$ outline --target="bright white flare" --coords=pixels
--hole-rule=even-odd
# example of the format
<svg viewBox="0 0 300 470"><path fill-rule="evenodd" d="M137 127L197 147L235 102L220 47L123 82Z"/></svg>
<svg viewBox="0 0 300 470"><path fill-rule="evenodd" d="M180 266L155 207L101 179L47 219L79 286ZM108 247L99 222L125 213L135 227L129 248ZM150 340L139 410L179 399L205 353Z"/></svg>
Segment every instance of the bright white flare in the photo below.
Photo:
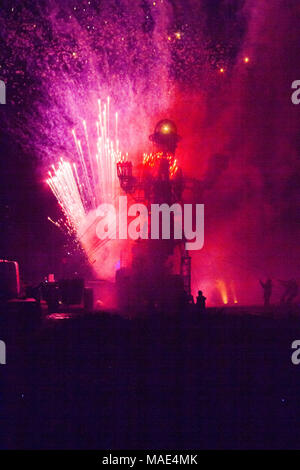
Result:
<svg viewBox="0 0 300 470"><path fill-rule="evenodd" d="M110 134L110 101L109 96L104 104L98 99L98 118L96 122L95 131L91 142L90 140L86 121L82 122L83 144L73 128L72 132L77 153L76 162L65 161L61 158L57 166L52 166L47 182L61 207L65 215L67 229L80 239L79 232L86 219L88 213L104 202L111 203L116 199L118 183L116 164L122 157L119 149L118 132L118 113L115 114L114 133L113 139Z"/></svg>

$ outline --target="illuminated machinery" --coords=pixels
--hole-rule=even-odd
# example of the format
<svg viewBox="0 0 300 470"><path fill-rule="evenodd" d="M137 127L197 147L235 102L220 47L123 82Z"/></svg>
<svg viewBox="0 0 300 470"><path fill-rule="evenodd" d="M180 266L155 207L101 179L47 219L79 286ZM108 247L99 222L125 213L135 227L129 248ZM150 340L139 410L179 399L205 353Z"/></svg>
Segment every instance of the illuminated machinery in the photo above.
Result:
<svg viewBox="0 0 300 470"><path fill-rule="evenodd" d="M158 240L153 240L148 232L148 240L136 240L132 249L131 268L120 268L116 274L116 280L120 307L129 310L137 308L141 311L154 308L163 311L173 311L180 307L185 298L191 293L191 259L185 248L185 239L177 240L172 236L174 229L171 216L170 240L162 239L161 233ZM128 196L135 202L141 202L148 207L148 217L151 218L151 204L167 204L182 203L182 195L184 187L184 183L181 169L178 167L175 153L179 138L176 126L172 121L165 119L158 122L153 133L149 138L153 143L153 153L144 155L140 173L134 177L132 162L122 159L117 164L117 172L121 187ZM150 231L150 219L148 225ZM160 219L160 231L162 226Z"/></svg>

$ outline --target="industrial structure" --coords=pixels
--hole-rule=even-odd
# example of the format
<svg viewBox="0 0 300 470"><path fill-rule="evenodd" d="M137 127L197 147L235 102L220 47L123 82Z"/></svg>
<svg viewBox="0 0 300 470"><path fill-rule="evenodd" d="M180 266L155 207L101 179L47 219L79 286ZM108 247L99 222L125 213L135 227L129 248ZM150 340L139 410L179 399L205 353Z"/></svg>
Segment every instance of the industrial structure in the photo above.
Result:
<svg viewBox="0 0 300 470"><path fill-rule="evenodd" d="M138 239L133 246L130 267L121 267L116 274L116 281L120 309L157 309L161 311L173 311L176 305L179 310L183 302L191 296L191 258L185 248L185 239L174 239L171 222L171 237L167 241L160 236L158 240L153 240L149 236L147 240ZM182 203L182 195L184 188L184 181L181 168L178 166L175 154L177 145L180 139L175 123L167 118L158 122L153 133L149 138L153 143L153 153L144 155L142 169L137 175L133 175L133 166L131 161L122 159L117 164L117 172L121 187L125 193L137 202L141 202L147 206L149 217L151 216L151 204L167 204Z"/></svg>

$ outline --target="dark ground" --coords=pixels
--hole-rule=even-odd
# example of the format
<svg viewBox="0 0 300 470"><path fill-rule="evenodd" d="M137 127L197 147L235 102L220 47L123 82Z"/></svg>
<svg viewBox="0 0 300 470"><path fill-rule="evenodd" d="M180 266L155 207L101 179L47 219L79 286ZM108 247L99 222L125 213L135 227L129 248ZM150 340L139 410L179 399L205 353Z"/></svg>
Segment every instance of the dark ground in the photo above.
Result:
<svg viewBox="0 0 300 470"><path fill-rule="evenodd" d="M1 337L7 341L7 365L1 366L1 448L12 449L222 449L300 448L300 368L291 363L291 342L300 338L300 319L274 319L260 316L211 313L201 317L157 318L126 320L117 316L97 315L60 320L48 320L34 332L15 331L10 337L6 332Z"/></svg>

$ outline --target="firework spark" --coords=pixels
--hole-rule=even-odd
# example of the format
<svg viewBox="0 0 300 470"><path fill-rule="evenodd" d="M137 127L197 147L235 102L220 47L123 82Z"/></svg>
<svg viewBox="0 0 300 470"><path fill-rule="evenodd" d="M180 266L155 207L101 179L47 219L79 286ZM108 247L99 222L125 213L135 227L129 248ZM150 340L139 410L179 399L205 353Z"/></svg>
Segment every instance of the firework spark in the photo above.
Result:
<svg viewBox="0 0 300 470"><path fill-rule="evenodd" d="M143 156L143 164L145 167L154 168L158 161L162 158L163 158L163 154L162 152L158 152L156 153L149 153L151 154L144 153ZM174 155L169 154L164 158L167 158L169 162L169 169L170 175L171 177L175 175L178 170L177 160L174 156Z"/></svg>
<svg viewBox="0 0 300 470"><path fill-rule="evenodd" d="M82 121L82 133L83 139L78 138L74 128L72 131L77 155L75 161L69 162L61 158L57 166L52 165L47 182L58 202L65 216L65 224L67 231L81 241L82 233L82 228L86 221L89 213L97 208L100 203L107 202L113 203L117 194L117 181L116 162L122 158L119 148L118 133L118 113L115 114L114 132L111 136L110 123L110 97L103 103L98 99L98 106L99 112L95 127L95 142L90 139L86 121Z"/></svg>

